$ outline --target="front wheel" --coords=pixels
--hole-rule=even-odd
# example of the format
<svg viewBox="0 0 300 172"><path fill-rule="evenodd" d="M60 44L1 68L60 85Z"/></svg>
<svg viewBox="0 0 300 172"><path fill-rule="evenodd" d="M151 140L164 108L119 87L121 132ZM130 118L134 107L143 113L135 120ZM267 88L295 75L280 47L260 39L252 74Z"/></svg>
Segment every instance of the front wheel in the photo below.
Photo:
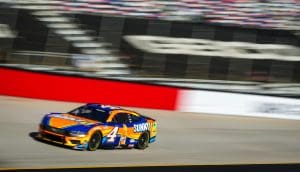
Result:
<svg viewBox="0 0 300 172"><path fill-rule="evenodd" d="M99 147L102 140L102 136L100 132L95 132L91 137L88 144L88 150L93 151L97 150Z"/></svg>
<svg viewBox="0 0 300 172"><path fill-rule="evenodd" d="M143 132L145 133L142 133L138 141L136 148L139 149L146 149L144 148L148 147L149 140L149 136L148 132Z"/></svg>

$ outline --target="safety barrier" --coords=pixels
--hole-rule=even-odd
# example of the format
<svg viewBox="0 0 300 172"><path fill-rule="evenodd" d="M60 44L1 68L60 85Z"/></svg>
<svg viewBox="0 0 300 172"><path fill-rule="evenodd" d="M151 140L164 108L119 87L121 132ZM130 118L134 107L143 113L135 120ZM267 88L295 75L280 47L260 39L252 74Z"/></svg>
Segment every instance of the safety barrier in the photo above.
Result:
<svg viewBox="0 0 300 172"><path fill-rule="evenodd" d="M247 94L232 93L220 92L209 91L193 90L181 90L179 94L177 106L177 110L181 111L194 112L198 112L211 114L232 115L242 116L263 117L272 118L291 119L300 120L300 99L278 97L270 96Z"/></svg>
<svg viewBox="0 0 300 172"><path fill-rule="evenodd" d="M300 120L300 99L287 98L271 96L221 92L198 90L191 90L174 87L163 86L113 80L94 78L49 73L45 73L8 68L4 67L0 67L0 95L5 95L54 100L76 102L97 102L107 104L125 106L148 108L170 110L175 110L185 112L196 112L212 114L245 116L260 117L276 118Z"/></svg>
<svg viewBox="0 0 300 172"><path fill-rule="evenodd" d="M177 88L168 87L125 82L109 80L81 77L34 72L4 68L0 68L0 95L5 95L25 97L53 100L77 102L97 102L107 104L130 106L160 109L175 110L175 103L178 90Z"/></svg>

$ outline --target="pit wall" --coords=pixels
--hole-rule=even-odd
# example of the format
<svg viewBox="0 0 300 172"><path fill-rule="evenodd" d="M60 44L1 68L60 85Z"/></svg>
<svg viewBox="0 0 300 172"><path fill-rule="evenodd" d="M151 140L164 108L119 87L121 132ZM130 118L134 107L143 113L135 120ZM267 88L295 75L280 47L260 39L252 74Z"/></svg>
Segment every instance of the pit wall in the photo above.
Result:
<svg viewBox="0 0 300 172"><path fill-rule="evenodd" d="M93 102L114 105L147 108L155 109L170 110L185 112L192 112L212 114L227 115L249 116L300 120L300 99L244 94L219 92L200 90L192 90L180 88L155 85L119 81L115 80L100 79L84 77L28 71L3 67L0 67L0 95L4 95L42 99L84 103Z"/></svg>

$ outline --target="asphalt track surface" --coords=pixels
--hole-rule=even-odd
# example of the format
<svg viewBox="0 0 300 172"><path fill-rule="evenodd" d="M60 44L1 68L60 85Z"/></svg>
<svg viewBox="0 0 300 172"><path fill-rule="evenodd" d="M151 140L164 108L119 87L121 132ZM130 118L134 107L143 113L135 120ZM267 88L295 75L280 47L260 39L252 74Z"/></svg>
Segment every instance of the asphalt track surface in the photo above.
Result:
<svg viewBox="0 0 300 172"><path fill-rule="evenodd" d="M144 109L130 108L154 118L158 120L158 141L152 144L145 150L129 149L106 150L100 149L94 152L86 151L78 151L58 146L37 141L30 136L32 133L37 131L38 125L43 115L48 112L65 112L82 104L80 103L71 103L33 99L0 96L0 169L13 168L47 168L117 166L174 165L191 164L204 165L227 164L255 164L278 163L300 163L300 121L274 119L239 117L197 114L195 113L183 113L168 111L163 111Z"/></svg>

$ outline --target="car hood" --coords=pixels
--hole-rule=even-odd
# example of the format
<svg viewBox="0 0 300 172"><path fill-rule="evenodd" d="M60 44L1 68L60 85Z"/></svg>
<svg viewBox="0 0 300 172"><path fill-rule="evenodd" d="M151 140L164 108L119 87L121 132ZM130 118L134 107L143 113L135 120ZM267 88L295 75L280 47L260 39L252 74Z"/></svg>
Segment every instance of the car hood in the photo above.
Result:
<svg viewBox="0 0 300 172"><path fill-rule="evenodd" d="M42 124L57 128L64 129L74 129L79 127L80 128L86 128L86 129L90 128L95 125L100 124L100 122L84 118L69 114L65 113L50 113L45 116L42 122Z"/></svg>

